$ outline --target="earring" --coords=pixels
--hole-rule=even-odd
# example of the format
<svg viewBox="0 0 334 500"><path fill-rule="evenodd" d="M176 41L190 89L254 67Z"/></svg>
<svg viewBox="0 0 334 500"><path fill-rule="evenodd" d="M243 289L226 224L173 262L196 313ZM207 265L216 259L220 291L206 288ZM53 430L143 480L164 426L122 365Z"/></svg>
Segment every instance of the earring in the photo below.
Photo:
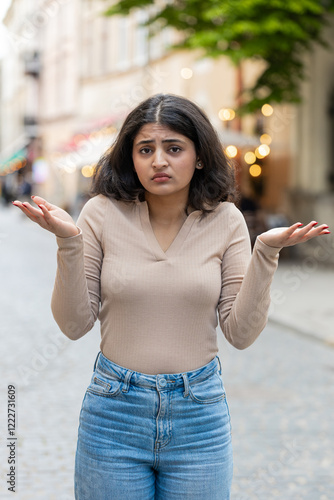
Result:
<svg viewBox="0 0 334 500"><path fill-rule="evenodd" d="M197 163L197 167L200 168L202 167L202 163L200 161Z"/></svg>

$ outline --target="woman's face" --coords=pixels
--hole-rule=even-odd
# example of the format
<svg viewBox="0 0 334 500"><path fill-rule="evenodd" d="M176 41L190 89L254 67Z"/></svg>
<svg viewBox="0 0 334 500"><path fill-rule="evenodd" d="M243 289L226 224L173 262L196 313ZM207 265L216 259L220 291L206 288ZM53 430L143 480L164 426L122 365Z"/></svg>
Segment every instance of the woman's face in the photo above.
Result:
<svg viewBox="0 0 334 500"><path fill-rule="evenodd" d="M132 156L135 170L142 185L147 192L153 195L165 196L183 193L187 202L190 183L196 167L198 169L196 152L194 143L187 137L174 131L168 127L157 123L151 123L145 125L140 129L133 142L133 147Z"/></svg>

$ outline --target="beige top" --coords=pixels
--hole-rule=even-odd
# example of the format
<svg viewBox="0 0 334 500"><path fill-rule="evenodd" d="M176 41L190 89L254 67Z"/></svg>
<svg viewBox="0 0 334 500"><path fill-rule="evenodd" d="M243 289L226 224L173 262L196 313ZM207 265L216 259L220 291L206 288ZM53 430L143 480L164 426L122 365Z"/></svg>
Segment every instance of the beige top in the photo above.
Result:
<svg viewBox="0 0 334 500"><path fill-rule="evenodd" d="M197 210L189 215L167 251L162 250L151 227L147 202L126 203L98 195L87 202L77 221L82 234L68 238L58 238L58 267L52 299L52 312L61 330L71 339L78 339L90 330L98 316L101 323L101 350L105 356L117 364L133 370L149 374L185 372L199 368L213 359L218 352L216 328L219 322L227 341L241 350L251 345L266 325L270 298L270 285L277 266L279 249L268 246L257 238L252 257L248 232L243 216L233 203L223 202L212 213L201 219L201 212Z"/></svg>

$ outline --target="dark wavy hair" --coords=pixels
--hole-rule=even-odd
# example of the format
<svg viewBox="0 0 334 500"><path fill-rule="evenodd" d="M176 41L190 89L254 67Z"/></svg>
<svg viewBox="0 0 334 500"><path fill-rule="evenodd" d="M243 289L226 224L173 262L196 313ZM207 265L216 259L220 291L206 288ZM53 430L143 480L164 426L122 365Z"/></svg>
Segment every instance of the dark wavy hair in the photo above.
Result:
<svg viewBox="0 0 334 500"><path fill-rule="evenodd" d="M157 123L166 126L172 130L185 136L194 143L197 156L203 164L203 169L196 169L190 184L188 204L196 210L202 210L203 214L210 212L222 201L230 201L235 202L237 198L235 184L234 168L225 155L218 136L205 113L196 105L187 99L179 96L168 94L157 94L145 100L129 113L124 122L114 144L101 158L98 163L93 177L92 190L93 195L101 194L119 200L128 201L145 200L145 191L139 180L135 171L132 156L133 142L141 127L150 123Z"/></svg>

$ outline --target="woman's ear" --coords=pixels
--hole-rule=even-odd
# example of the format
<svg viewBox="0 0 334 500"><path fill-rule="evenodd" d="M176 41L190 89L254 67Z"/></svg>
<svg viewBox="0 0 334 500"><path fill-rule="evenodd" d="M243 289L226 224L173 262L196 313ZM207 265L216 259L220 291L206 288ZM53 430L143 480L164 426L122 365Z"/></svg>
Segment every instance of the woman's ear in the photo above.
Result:
<svg viewBox="0 0 334 500"><path fill-rule="evenodd" d="M196 167L197 169L201 169L203 168L203 164L201 160L198 158L196 163Z"/></svg>

